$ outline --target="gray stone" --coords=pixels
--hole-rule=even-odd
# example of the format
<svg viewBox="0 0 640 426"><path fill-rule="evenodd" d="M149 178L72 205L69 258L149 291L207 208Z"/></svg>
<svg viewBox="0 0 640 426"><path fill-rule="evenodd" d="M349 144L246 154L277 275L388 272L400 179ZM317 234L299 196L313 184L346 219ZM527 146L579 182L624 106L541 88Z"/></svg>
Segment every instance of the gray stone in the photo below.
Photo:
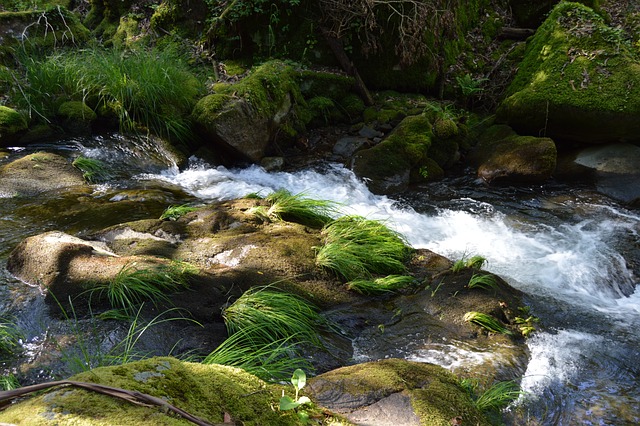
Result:
<svg viewBox="0 0 640 426"><path fill-rule="evenodd" d="M352 155L365 145L369 141L363 137L345 137L340 139L339 139L333 148L333 153L341 156L347 158L351 157Z"/></svg>

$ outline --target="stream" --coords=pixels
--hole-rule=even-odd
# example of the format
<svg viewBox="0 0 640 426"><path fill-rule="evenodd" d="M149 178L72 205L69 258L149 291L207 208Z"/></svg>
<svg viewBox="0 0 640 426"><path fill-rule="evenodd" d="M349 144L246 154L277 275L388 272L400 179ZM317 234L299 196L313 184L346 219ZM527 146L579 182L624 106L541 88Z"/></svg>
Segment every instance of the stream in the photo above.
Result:
<svg viewBox="0 0 640 426"><path fill-rule="evenodd" d="M413 247L430 249L451 259L480 254L489 260L484 268L499 275L525 294L533 314L541 318L543 328L527 341L531 356L522 384L524 395L507 409L506 422L511 425L640 425L640 288L640 211L629 210L594 191L593 187L555 183L533 187L488 187L467 175L415 188L394 198L375 195L347 169L340 165L324 163L295 172L267 172L256 166L233 170L209 165L193 157L185 170L178 169L169 154L144 145L144 139L109 135L12 150L0 165L32 151L45 150L71 157L82 155L103 160L113 171L113 180L93 187L93 193L81 197L103 207L89 213L74 213L74 206L80 198L77 194L62 194L48 199L19 199L0 193L0 312L17 317L25 332L24 347L35 355L52 349L45 343L59 326L48 317L40 292L13 279L4 268L9 251L25 237L55 229L81 236L117 223L146 218L156 218L169 205L232 199L256 192L264 195L281 188L313 198L331 200L341 203L343 212L382 220L404 235ZM429 351L416 351L407 356L413 360L439 363L440 358ZM52 377L50 372L42 370L41 379Z"/></svg>

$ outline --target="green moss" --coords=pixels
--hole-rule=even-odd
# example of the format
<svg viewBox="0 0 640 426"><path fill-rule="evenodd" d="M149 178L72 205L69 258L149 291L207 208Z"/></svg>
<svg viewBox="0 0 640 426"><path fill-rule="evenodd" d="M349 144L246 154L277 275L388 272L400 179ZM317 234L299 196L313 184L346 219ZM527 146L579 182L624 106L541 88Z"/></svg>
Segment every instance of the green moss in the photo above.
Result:
<svg viewBox="0 0 640 426"><path fill-rule="evenodd" d="M27 122L24 116L15 110L11 108L4 106L0 106L0 136L11 135L27 129Z"/></svg>
<svg viewBox="0 0 640 426"><path fill-rule="evenodd" d="M141 392L163 399L191 414L207 420L211 423L222 423L226 412L236 421L246 425L262 425L266 424L291 425L299 424L294 412L281 412L271 407L277 407L282 387L270 385L241 370L225 366L184 363L172 358L153 358L120 366L99 368L74 376L70 380L95 383ZM66 388L62 390L54 390L14 405L0 414L0 421L44 425L54 422L59 425L186 425L190 423L157 407L143 407L108 396L75 388Z"/></svg>
<svg viewBox="0 0 640 426"><path fill-rule="evenodd" d="M131 16L122 16L112 39L113 46L117 48L123 48L132 46L136 42L140 41L141 37L139 27L139 23L137 19Z"/></svg>
<svg viewBox="0 0 640 426"><path fill-rule="evenodd" d="M220 112L224 107L232 98L230 95L216 93L216 94L209 95L201 99L195 106L192 114L196 121L203 123L209 122L211 120L215 117L216 113Z"/></svg>
<svg viewBox="0 0 640 426"><path fill-rule="evenodd" d="M409 396L414 412L418 415L421 425L436 426L450 426L452 417L462 416L466 423L477 425L488 425L489 423L474 406L467 392L460 387L458 379L444 368L431 364L412 362L396 359L389 359L340 368L310 380L310 384L314 391L312 396L323 402L324 392L330 395L332 389L340 394L345 394L351 400L376 401L397 393L402 393Z"/></svg>
<svg viewBox="0 0 640 426"><path fill-rule="evenodd" d="M89 107L84 103L80 101L68 101L61 104L58 110L58 115L65 119L71 120L92 121L96 119L97 117L96 113Z"/></svg>
<svg viewBox="0 0 640 426"><path fill-rule="evenodd" d="M561 2L553 10L530 43L518 72L508 90L508 96L498 110L498 119L508 123L520 133L549 136L586 142L601 142L625 139L640 139L640 121L636 120L640 112L640 63L620 30L607 26L602 17L580 3Z"/></svg>

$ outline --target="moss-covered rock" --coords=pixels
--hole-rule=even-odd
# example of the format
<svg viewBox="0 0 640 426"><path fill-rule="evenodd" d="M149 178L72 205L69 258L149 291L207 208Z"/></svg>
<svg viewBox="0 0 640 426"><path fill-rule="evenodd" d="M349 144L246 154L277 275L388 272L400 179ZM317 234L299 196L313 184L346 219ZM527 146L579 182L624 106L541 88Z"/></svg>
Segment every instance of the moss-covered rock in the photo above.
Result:
<svg viewBox="0 0 640 426"><path fill-rule="evenodd" d="M27 128L27 122L24 116L14 109L4 106L0 106L0 146L7 146L17 142L20 136Z"/></svg>
<svg viewBox="0 0 640 426"><path fill-rule="evenodd" d="M71 377L72 381L94 383L142 393L165 400L170 404L212 424L221 424L230 418L245 425L295 425L300 423L294 411L280 411L276 408L283 388L277 385L270 385L240 369L223 366L181 362L173 358L153 358L119 366L99 368ZM12 405L0 414L0 421L7 423L38 425L56 424L61 425L154 425L188 425L193 423L160 407L136 405L113 397L74 387L49 389L44 393Z"/></svg>
<svg viewBox="0 0 640 426"><path fill-rule="evenodd" d="M252 70L251 74L236 84L221 87L219 92L201 99L195 106L192 116L198 131L205 140L214 142L220 150L230 152L232 156L258 163L269 151L270 145L278 134L292 129L291 123L288 119L295 100L301 99L295 71L292 67L280 61L270 61Z"/></svg>
<svg viewBox="0 0 640 426"><path fill-rule="evenodd" d="M453 418L459 416L463 418L463 424L484 425L490 424L474 406L468 393L461 387L458 379L444 368L430 364L413 362L397 359L383 360L345 367L323 374L310 380L308 388L312 399L332 410L341 414L356 424L389 424L443 426L451 426Z"/></svg>
<svg viewBox="0 0 640 426"><path fill-rule="evenodd" d="M0 193L9 194L16 196L28 196L77 187L89 189L82 176L82 172L72 166L70 161L58 155L49 153L34 153L8 163L0 168Z"/></svg>
<svg viewBox="0 0 640 426"><path fill-rule="evenodd" d="M91 130L91 123L96 120L97 115L91 108L81 101L68 101L61 104L57 111L57 115L61 121L63 128L68 132L72 134L89 134Z"/></svg>
<svg viewBox="0 0 640 426"><path fill-rule="evenodd" d="M501 125L496 125L489 128L481 137L472 154L472 162L478 166L478 176L487 182L504 183L540 183L549 179L555 171L557 159L557 152L555 144L550 138L542 138L531 136L518 136L509 126Z"/></svg>
<svg viewBox="0 0 640 426"><path fill-rule="evenodd" d="M554 9L529 44L523 61L514 80L508 90L508 96L498 109L498 119L508 124L521 134L550 136L559 143L565 140L587 143L595 143L640 140L640 62L622 32L607 25L603 18L591 9L579 3L561 2Z"/></svg>

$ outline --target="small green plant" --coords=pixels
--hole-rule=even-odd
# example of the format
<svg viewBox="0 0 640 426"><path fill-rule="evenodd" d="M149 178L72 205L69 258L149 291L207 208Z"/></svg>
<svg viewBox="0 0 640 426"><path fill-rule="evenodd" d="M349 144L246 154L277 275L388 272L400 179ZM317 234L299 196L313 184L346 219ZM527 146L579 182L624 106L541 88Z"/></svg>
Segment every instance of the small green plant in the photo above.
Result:
<svg viewBox="0 0 640 426"><path fill-rule="evenodd" d="M307 412L303 410L297 410L302 406L311 404L311 400L305 396L299 396L299 392L306 386L306 375L302 369L296 369L293 374L290 380L295 390L295 398L284 395L284 390L281 398L279 407L281 411L296 410L299 418L303 424L307 424L309 421L309 416Z"/></svg>
<svg viewBox="0 0 640 426"><path fill-rule="evenodd" d="M513 320L518 326L518 328L523 337L528 338L538 329L533 325L539 323L539 318L535 316L530 314L530 307L526 306L522 307L517 307L522 316L518 316Z"/></svg>
<svg viewBox="0 0 640 426"><path fill-rule="evenodd" d="M488 274L473 274L467 285L468 288L471 289L477 288L487 290L493 290L497 289L498 285L496 278L492 275Z"/></svg>
<svg viewBox="0 0 640 426"><path fill-rule="evenodd" d="M83 178L89 183L98 183L107 181L111 176L111 175L106 166L101 160L79 156L72 163L73 166L83 172Z"/></svg>
<svg viewBox="0 0 640 426"><path fill-rule="evenodd" d="M303 194L291 194L288 190L281 189L270 194L263 199L269 206L257 206L248 211L268 221L277 221L284 220L303 224L311 227L320 228L326 225L333 220L333 216L337 215L339 212L337 204L331 201L305 198Z"/></svg>
<svg viewBox="0 0 640 426"><path fill-rule="evenodd" d="M475 401L475 406L481 411L486 412L499 410L505 407L513 401L519 398L522 393L517 383L510 381L503 381L501 382L497 382L480 395L478 397Z"/></svg>
<svg viewBox="0 0 640 426"><path fill-rule="evenodd" d="M490 332L501 334L511 335L513 333L505 327L499 320L490 315L478 312L472 311L467 313L463 316L464 321L470 322L479 326L485 329Z"/></svg>
<svg viewBox="0 0 640 426"><path fill-rule="evenodd" d="M416 280L412 277L407 275L390 275L388 276L371 280L365 279L354 280L347 283L347 287L349 290L353 290L361 294L370 295L392 292L414 284Z"/></svg>
<svg viewBox="0 0 640 426"><path fill-rule="evenodd" d="M25 338L13 319L0 317L0 352L10 355L17 353L21 347L21 341Z"/></svg>
<svg viewBox="0 0 640 426"><path fill-rule="evenodd" d="M462 258L456 261L452 266L451 270L455 273L459 272L465 268L475 269L479 270L483 268L487 261L483 256L477 255L468 258L465 253Z"/></svg>
<svg viewBox="0 0 640 426"><path fill-rule="evenodd" d="M168 219L174 221L178 219L184 215L190 212L197 210L199 208L183 204L185 205L174 206L170 206L164 210L160 218L162 220Z"/></svg>
<svg viewBox="0 0 640 426"><path fill-rule="evenodd" d="M149 301L156 305L161 301L170 302L167 294L188 288L188 279L197 271L193 266L183 262L174 262L148 267L139 267L135 261L124 266L112 280L106 283L93 286L89 289L90 299L95 296L99 299L105 297L113 308L120 309L124 312L131 314L144 302Z"/></svg>
<svg viewBox="0 0 640 426"><path fill-rule="evenodd" d="M461 77L456 77L456 80L461 91L464 97L469 97L483 91L483 83L487 81L487 78L474 78L468 73Z"/></svg>
<svg viewBox="0 0 640 426"><path fill-rule="evenodd" d="M20 387L20 384L17 378L12 374L10 374L6 375L0 376L0 389L7 391L7 390L11 390L16 389Z"/></svg>
<svg viewBox="0 0 640 426"><path fill-rule="evenodd" d="M330 270L349 281L370 278L372 274L383 275L402 275L406 270L404 263L408 258L412 251L400 234L390 229L381 222L373 220L369 220L359 216L345 216L334 221L323 229L324 245L317 250L316 263L320 266Z"/></svg>

